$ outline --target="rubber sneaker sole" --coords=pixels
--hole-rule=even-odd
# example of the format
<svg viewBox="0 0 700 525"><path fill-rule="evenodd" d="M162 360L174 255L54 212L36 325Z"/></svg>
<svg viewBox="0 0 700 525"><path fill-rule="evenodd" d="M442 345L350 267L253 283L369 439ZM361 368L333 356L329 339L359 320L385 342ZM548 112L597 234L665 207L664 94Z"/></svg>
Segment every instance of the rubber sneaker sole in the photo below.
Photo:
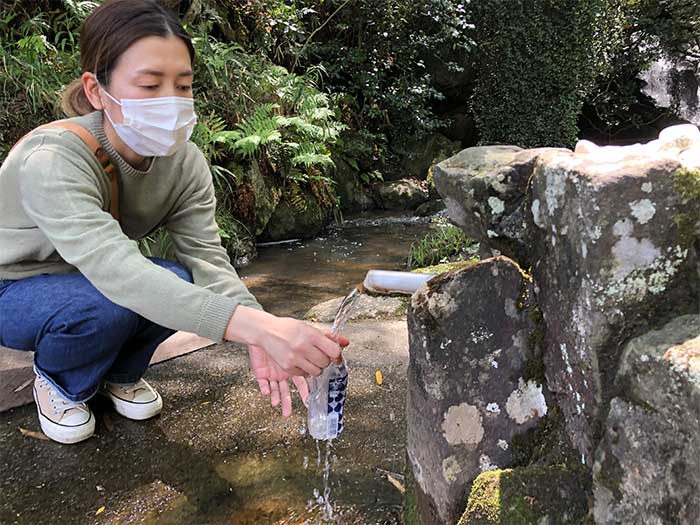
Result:
<svg viewBox="0 0 700 525"><path fill-rule="evenodd" d="M94 435L95 427L95 419L91 411L88 421L82 424L74 426L62 425L55 423L42 414L36 398L36 392L33 388L33 393L37 409L41 429L44 434L52 440L64 444L74 444L88 439Z"/></svg>

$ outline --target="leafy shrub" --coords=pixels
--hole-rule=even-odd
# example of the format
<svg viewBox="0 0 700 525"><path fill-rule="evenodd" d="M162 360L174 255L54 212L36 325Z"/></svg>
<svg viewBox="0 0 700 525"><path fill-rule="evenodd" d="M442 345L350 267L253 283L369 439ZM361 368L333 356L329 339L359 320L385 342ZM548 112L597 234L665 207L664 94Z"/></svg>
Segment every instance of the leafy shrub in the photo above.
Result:
<svg viewBox="0 0 700 525"><path fill-rule="evenodd" d="M323 87L331 92L344 95L339 100L344 121L348 128L336 150L360 163L359 171L372 171L379 163L381 171L388 171L396 165L395 152L407 141L437 129L442 125L432 105L445 97L432 78L436 67L444 68L448 75L462 72L469 59L472 42L468 33L469 23L465 3L448 0L389 1L359 0L350 2L343 0L303 0L296 3L306 8L303 21L311 30L302 48L298 50L298 64L304 67L319 65L324 69Z"/></svg>
<svg viewBox="0 0 700 525"><path fill-rule="evenodd" d="M508 143L526 147L545 146L572 146L577 136L577 120L585 97L591 90L596 76L604 67L604 48L607 44L604 23L608 0L483 0L473 4L479 60L479 75L473 99L473 106L482 137L482 143Z"/></svg>

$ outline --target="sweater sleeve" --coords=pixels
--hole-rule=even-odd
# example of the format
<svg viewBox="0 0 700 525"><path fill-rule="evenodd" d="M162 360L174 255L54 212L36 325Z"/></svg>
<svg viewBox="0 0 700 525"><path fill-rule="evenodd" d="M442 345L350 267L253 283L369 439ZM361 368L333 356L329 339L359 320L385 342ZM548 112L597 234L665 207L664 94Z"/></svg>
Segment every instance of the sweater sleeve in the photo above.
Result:
<svg viewBox="0 0 700 525"><path fill-rule="evenodd" d="M218 226L215 219L216 201L211 173L207 162L199 150L194 146L190 146L193 151L194 161L191 168L191 173L183 173L184 177L189 177L189 183L177 201L175 208L169 215L165 222L165 226L172 238L175 254L178 260L192 272L194 283L213 292L233 299L238 303L261 310L263 309L238 276L220 239Z"/></svg>
<svg viewBox="0 0 700 525"><path fill-rule="evenodd" d="M105 195L109 195L108 183L97 162L87 149L75 152L71 149L44 145L32 150L24 159L20 184L20 196L24 210L51 243L62 258L77 269L103 294L113 302L137 313L157 324L173 329L192 332L213 340L222 340L229 321L240 300L235 297L228 297L182 280L173 273L156 265L140 253L137 243L123 233L119 225L105 209Z"/></svg>

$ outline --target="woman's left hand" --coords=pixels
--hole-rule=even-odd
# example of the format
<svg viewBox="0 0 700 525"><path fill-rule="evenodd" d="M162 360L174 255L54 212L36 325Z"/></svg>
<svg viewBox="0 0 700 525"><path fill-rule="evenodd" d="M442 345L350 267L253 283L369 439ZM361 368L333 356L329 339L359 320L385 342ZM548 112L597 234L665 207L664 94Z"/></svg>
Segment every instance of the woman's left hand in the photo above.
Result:
<svg viewBox="0 0 700 525"><path fill-rule="evenodd" d="M250 345L248 347L251 369L257 381L262 395L270 398L273 408L281 404L283 417L289 417L292 412L292 405L291 394L288 381L290 377L298 391L303 403L306 404L309 393L308 385L305 378L300 376L291 376L279 367L275 362L261 347ZM342 336L333 336L329 333L324 334L335 341L343 348L349 345L348 339Z"/></svg>
<svg viewBox="0 0 700 525"><path fill-rule="evenodd" d="M271 403L274 408L281 404L283 417L289 417L292 412L292 406L291 395L288 381L291 377L279 367L267 354L261 347L250 345L248 348L250 360L250 367L257 381L262 395L271 398ZM292 381L295 385L299 393L302 400L305 405L309 394L308 385L304 377L298 376L291 376Z"/></svg>

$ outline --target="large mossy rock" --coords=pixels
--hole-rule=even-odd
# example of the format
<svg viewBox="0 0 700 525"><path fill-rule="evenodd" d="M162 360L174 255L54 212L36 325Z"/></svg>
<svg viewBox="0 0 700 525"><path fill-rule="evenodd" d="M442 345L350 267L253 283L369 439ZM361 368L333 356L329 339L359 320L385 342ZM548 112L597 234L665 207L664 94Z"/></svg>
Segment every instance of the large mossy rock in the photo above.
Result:
<svg viewBox="0 0 700 525"><path fill-rule="evenodd" d="M388 210L406 210L413 209L428 201L429 193L426 184L414 179L408 179L404 180L380 183L375 188L375 198L380 208Z"/></svg>
<svg viewBox="0 0 700 525"><path fill-rule="evenodd" d="M291 204L285 199L280 200L265 229L257 239L263 242L271 242L298 238L305 239L316 237L323 229L330 219L330 211L321 208L310 192L304 192L304 207Z"/></svg>
<svg viewBox="0 0 700 525"><path fill-rule="evenodd" d="M563 149L522 150L512 146L470 148L437 166L434 183L447 203L449 215L487 251L507 253L532 269L537 299L546 327L544 354L546 374L550 389L557 393L572 439L583 458L590 466L595 448L597 421L604 416L624 341L674 316L700 310L697 241L700 224L700 131L693 126L674 126L663 131L658 139L646 145L601 148L582 140L574 152Z"/></svg>
<svg viewBox="0 0 700 525"><path fill-rule="evenodd" d="M679 317L658 330L649 332L630 341L625 347L617 377L620 395L612 400L606 423L604 437L597 451L594 469L595 518L597 524L648 523L700 523L700 316L696 314Z"/></svg>
<svg viewBox="0 0 700 525"><path fill-rule="evenodd" d="M400 178L413 178L421 180L425 180L429 175L431 167L449 157L460 150L460 143L451 140L439 133L432 133L432 134L412 140L399 149L402 159L400 174Z"/></svg>
<svg viewBox="0 0 700 525"><path fill-rule="evenodd" d="M529 262L526 231L527 226L526 189L536 161L541 155L569 150L549 148L525 150L516 146L481 146L466 149L454 156L436 165L433 174L434 184L444 200L451 218L458 225L472 238L480 242L482 258L500 254L510 257L527 266Z"/></svg>
<svg viewBox="0 0 700 525"><path fill-rule="evenodd" d="M533 278L539 289L537 300L545 321L544 355L546 375L550 389L557 393L573 441L587 464L591 465L600 421L616 388L615 376L624 343L631 338L678 315L700 311L699 259L694 231L700 225L699 200L685 194L678 184L685 179L684 162L700 161L685 153L700 153L700 132L693 127L676 143L673 128L655 145L607 150L580 143L577 152L556 154L538 162L533 173L530 192L531 246L534 261ZM700 191L700 171L696 185Z"/></svg>
<svg viewBox="0 0 700 525"><path fill-rule="evenodd" d="M370 210L375 207L375 203L371 196L362 186L359 182L356 173L343 158L335 160L335 170L332 178L336 181L335 190L340 200L340 207L343 212L354 212Z"/></svg>
<svg viewBox="0 0 700 525"><path fill-rule="evenodd" d="M590 475L584 467L555 466L534 466L523 468L496 470L481 473L473 483L465 511L457 525L538 525L542 524L577 525L583 523L588 513L587 495L590 487Z"/></svg>
<svg viewBox="0 0 700 525"><path fill-rule="evenodd" d="M473 481L482 471L511 466L513 437L534 427L548 411L547 393L539 382L528 376L528 365L536 359L533 334L536 329L525 304L530 283L517 264L503 256L483 261L465 269L446 273L432 279L413 295L408 314L409 353L407 416L407 448L409 477L415 480L412 497L420 523L451 524L457 521L464 508L464 496Z"/></svg>
<svg viewBox="0 0 700 525"><path fill-rule="evenodd" d="M574 151L558 149L523 150L505 146L472 148L442 163L435 173L435 184L446 202L451 218L490 251L507 252L531 269L534 319L540 319L537 337L542 349L543 392L552 391L574 454L542 454L541 446L517 457L518 465L542 461L547 464L556 458L595 469L595 522L600 524L635 523L699 523L700 429L700 399L698 395L698 351L700 294L700 131L692 125L668 127L649 144L620 147L600 147L582 140ZM414 409L413 393L422 391L409 385L408 414L409 455L416 485L415 508L419 512L431 503L440 523L449 521L459 498L439 479L440 465L429 458L446 453L432 409L445 411L440 401L424 402L422 412ZM428 362L428 356L420 357L424 331L441 335L441 322L412 324L410 311L411 366L422 373L414 381L428 395L444 382L426 375L433 370L456 371L447 392L472 392L473 379L469 374L459 375L461 356L448 354L444 362L429 350L431 364L422 370L412 363ZM466 280L442 295L441 305L458 304L471 291L458 321L468 333L472 323L489 327L495 314L487 309L497 291L511 281L502 274L490 281L484 276L482 285ZM433 424L434 434L423 433L417 461L411 445L412 425L423 428L422 418ZM521 319L500 317L500 331L509 335L521 327ZM469 352L494 351L489 342L482 342ZM442 482L442 492L433 491L427 500L422 493ZM559 429L555 438L543 442L564 444ZM422 462L430 466L429 474L415 467ZM421 514L421 520L432 523L430 514ZM511 443L517 450L519 435Z"/></svg>

